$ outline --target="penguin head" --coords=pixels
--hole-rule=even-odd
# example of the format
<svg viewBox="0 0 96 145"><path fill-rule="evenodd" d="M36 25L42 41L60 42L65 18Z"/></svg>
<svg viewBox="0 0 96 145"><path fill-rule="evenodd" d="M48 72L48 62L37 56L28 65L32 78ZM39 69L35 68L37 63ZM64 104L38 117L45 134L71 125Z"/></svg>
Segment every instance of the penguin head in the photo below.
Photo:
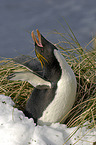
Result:
<svg viewBox="0 0 96 145"><path fill-rule="evenodd" d="M55 46L43 37L42 34L41 35L39 31L37 28L38 41L37 39L33 31L32 31L31 35L35 43L35 51L36 55L40 62L42 67L45 66L46 68L46 65L54 63L55 59L56 59L54 55L54 49L57 49Z"/></svg>

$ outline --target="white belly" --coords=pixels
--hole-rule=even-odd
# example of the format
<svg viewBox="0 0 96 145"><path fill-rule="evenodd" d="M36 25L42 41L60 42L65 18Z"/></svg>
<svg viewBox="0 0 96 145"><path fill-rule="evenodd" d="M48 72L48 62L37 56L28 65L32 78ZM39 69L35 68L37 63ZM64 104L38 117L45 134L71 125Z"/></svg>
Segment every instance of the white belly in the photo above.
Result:
<svg viewBox="0 0 96 145"><path fill-rule="evenodd" d="M69 66L66 62L63 56L56 50L55 49L54 53L56 57L60 63L60 65L62 69L62 74L60 79L57 84L57 89L54 100L52 101L43 113L42 117L38 119L38 124L43 125L43 124L50 125L52 123L58 122L66 115L73 105L75 100L76 92L76 81L75 76L73 72Z"/></svg>

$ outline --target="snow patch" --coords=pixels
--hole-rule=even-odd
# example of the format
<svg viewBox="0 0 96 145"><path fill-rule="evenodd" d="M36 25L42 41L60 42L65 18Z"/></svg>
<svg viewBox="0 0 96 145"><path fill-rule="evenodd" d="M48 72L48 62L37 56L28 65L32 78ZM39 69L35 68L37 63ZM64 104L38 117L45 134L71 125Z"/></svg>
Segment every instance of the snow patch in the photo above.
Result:
<svg viewBox="0 0 96 145"><path fill-rule="evenodd" d="M76 145L82 145L80 144L87 145L92 145L94 141L95 143L96 137L96 130L94 129L90 131L85 127L82 128L77 131L68 142L66 142L67 138L71 133L77 129L77 127L69 128L67 128L67 126L63 124L56 123L49 126L43 125L45 126L35 126L33 119L28 119L28 118L24 116L23 112L13 107L14 103L9 96L0 95L0 145L63 145L65 141L66 143L64 144L68 145L72 145L77 141ZM82 136L85 134L86 134L84 137Z"/></svg>

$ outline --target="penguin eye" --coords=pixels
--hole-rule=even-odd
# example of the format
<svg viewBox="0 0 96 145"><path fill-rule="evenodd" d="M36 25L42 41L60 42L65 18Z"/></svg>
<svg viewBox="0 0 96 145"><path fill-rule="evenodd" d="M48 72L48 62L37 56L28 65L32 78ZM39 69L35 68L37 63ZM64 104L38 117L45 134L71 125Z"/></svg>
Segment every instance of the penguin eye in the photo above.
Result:
<svg viewBox="0 0 96 145"><path fill-rule="evenodd" d="M45 50L42 48L41 51L42 52Z"/></svg>

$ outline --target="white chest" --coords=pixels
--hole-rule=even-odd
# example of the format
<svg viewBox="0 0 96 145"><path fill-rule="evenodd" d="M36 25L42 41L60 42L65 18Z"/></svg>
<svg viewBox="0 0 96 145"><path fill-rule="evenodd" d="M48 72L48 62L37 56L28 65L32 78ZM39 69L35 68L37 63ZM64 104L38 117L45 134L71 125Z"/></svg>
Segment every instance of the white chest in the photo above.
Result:
<svg viewBox="0 0 96 145"><path fill-rule="evenodd" d="M54 100L52 101L43 113L42 117L40 119L39 117L38 123L42 125L43 124L50 125L50 123L57 122L58 122L66 115L73 105L73 104L75 100L76 92L76 81L75 76L69 65L67 63L62 55L56 50L54 52L55 56L59 62L60 65L62 69L62 74L60 79L57 84L57 88Z"/></svg>

